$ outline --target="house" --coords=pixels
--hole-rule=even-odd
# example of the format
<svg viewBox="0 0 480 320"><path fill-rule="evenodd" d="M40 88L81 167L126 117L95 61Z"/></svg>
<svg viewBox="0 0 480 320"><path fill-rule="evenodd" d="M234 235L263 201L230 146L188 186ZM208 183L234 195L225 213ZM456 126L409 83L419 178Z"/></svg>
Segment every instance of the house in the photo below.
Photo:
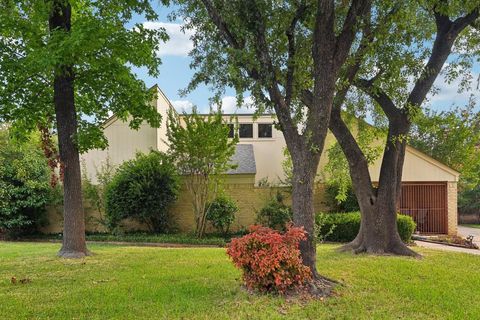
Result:
<svg viewBox="0 0 480 320"><path fill-rule="evenodd" d="M255 117L251 114L237 114L239 142L232 160L239 166L228 173L226 188L228 193L238 202L240 209L234 227L239 228L252 224L255 219L255 211L260 209L273 194L274 189L265 186L265 180L274 185L282 181L284 174L283 168L285 141L281 131L277 130L274 125L274 115L264 115ZM412 147L407 147L402 180L402 195L400 203L400 211L411 216L416 220L418 231L424 233L456 234L457 226L457 184L459 173ZM112 116L104 125L104 132L110 145L107 150L92 150L81 156L87 173L94 181L96 169L108 157L112 164L116 165L133 158L137 152L147 152L151 150L167 151L168 145L165 124L157 129L143 124L138 131L131 130L128 125ZM194 229L194 219L188 193L184 189L172 211L180 230L189 231ZM174 107L159 88L154 86L158 93L154 104L164 120L167 119L168 110ZM319 183L315 191L315 210L325 210L323 199L324 184ZM378 181L381 157L369 167L373 182ZM320 160L319 173L325 166L328 159L324 151ZM336 141L330 132L325 143L325 150ZM87 221L87 230L98 231L99 226ZM54 223L47 232L55 232L62 226ZM231 115L225 115L225 119L231 119ZM87 215L96 215L87 210ZM232 136L234 128L232 124L231 131ZM132 226L133 229L141 226Z"/></svg>

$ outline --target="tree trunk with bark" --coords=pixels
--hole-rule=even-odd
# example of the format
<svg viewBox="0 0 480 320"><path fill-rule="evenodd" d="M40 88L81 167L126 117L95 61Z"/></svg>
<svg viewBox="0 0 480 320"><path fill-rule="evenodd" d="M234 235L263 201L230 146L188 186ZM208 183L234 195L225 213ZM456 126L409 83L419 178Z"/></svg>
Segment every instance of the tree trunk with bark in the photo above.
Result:
<svg viewBox="0 0 480 320"><path fill-rule="evenodd" d="M85 237L85 226L81 187L81 173L78 149L74 141L74 137L77 132L77 121L74 100L74 73L72 65L59 65L54 76L54 100L58 137L59 150L63 176L64 204L64 221L63 242L62 247L59 252L59 256L67 258L81 258L88 254ZM65 1L54 1L52 5L52 9L49 21L50 33L55 30L70 31L71 23L71 7L69 3Z"/></svg>
<svg viewBox="0 0 480 320"><path fill-rule="evenodd" d="M453 45L459 34L469 25L479 17L479 7L475 8L464 16L452 21L445 13L439 12L435 6L433 10L437 32L430 57L407 99L401 107L397 106L391 98L376 82L377 75L370 80L360 79L354 80L359 65L353 65L347 73L348 82L352 83L371 97L381 107L389 121L389 130L381 166L378 189L373 188L366 158L350 131L341 118L341 105L348 89L343 89L343 96L337 100L333 109L330 127L341 147L347 159L353 186L361 211L361 225L357 237L350 243L342 247L343 250L351 250L356 253L364 252L378 254L390 254L412 256L419 256L414 251L409 249L402 241L398 233L396 220L397 208L400 197L403 166L405 157L406 143L411 124L411 110L418 111L450 54Z"/></svg>
<svg viewBox="0 0 480 320"><path fill-rule="evenodd" d="M397 206L401 189L401 181L406 144L405 137L411 127L405 117L399 116L396 120L391 122L381 166L378 188L373 187L368 168L368 163L350 131L341 118L340 109L336 107L332 112L332 119L330 127L346 156L348 163L354 191L361 209L361 224L359 232L354 240L340 249L344 251L351 251L355 253L390 254L410 256L419 256L405 245L398 234L397 223Z"/></svg>
<svg viewBox="0 0 480 320"><path fill-rule="evenodd" d="M319 277L316 267L316 250L314 209L314 187L318 164L319 160L319 156L315 154L302 153L292 158L293 165L292 198L293 221L296 226L303 226L307 234L307 240L300 242L300 249L304 265L308 266L315 279Z"/></svg>

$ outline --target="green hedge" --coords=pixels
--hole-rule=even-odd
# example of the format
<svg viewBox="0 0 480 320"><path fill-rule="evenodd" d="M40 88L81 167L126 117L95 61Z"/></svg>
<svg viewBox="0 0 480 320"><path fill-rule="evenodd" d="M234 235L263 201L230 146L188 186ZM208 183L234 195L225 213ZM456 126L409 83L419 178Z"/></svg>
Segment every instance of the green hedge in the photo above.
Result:
<svg viewBox="0 0 480 320"><path fill-rule="evenodd" d="M331 229L332 225L335 225L332 233L326 237L326 241L341 242L348 242L353 240L356 236L360 227L360 212L353 212L349 213L337 213L325 214L326 218L325 218L321 227L321 233L326 234ZM408 216L399 214L397 217L397 226L401 239L405 242L409 242L415 229L416 225L412 218ZM317 214L317 224L319 217Z"/></svg>

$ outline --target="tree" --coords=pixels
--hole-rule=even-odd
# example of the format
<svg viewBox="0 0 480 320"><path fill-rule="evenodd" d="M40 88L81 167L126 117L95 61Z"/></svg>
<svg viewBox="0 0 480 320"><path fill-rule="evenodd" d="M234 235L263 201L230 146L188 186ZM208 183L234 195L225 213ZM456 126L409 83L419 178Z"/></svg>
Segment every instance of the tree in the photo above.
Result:
<svg viewBox="0 0 480 320"><path fill-rule="evenodd" d="M160 116L151 104L153 94L132 72L130 66L146 67L150 75L156 76L160 61L155 52L160 41L166 39L165 32L144 29L141 24L131 28L125 27L134 13L143 14L149 21L157 17L148 1L138 0L124 2L112 1L48 0L32 0L12 1L8 0L0 2L0 119L10 123L17 133L23 134L39 127L44 130L55 128L58 139L60 169L63 178L64 200L64 222L63 245L58 255L65 257L83 257L88 253L85 242L85 229L81 193L81 181L79 153L92 148L105 148L107 143L99 125L113 113L123 120L129 120L132 128L138 128L143 120L156 127L160 125Z"/></svg>
<svg viewBox="0 0 480 320"><path fill-rule="evenodd" d="M366 94L373 102L374 107L378 107L388 120L388 132L381 167L378 188L373 188L368 169L368 161L342 119L341 108L343 101L337 100L332 112L330 127L342 148L347 158L354 188L362 212L361 227L358 235L352 242L344 246L343 250L351 250L355 252L382 253L405 255L418 255L405 246L398 234L396 222L396 210L401 188L401 179L406 146L411 126L433 84L449 57L455 44L466 50L467 54L463 56L463 65L469 66L468 59L471 55L472 45L479 44L469 26L479 18L479 1L427 1L422 7L414 3L406 2L402 5L397 5L395 10L399 17L388 35L381 39L369 34L373 50L364 50L360 47L355 54L360 62L362 56L370 55L370 63L363 66L358 62L352 64L352 69L359 68L360 70L346 74L346 84L342 90L346 94L351 83L358 89L357 94ZM451 63L450 68L458 67L460 64ZM450 72L450 79L459 73ZM413 77L413 86L407 86Z"/></svg>
<svg viewBox="0 0 480 320"><path fill-rule="evenodd" d="M185 113L181 119L174 111L170 111L167 134L169 145L169 152L176 161L177 166L184 179L184 183L192 196L192 204L194 211L196 227L195 234L200 238L204 236L208 212L207 203L215 198L222 177L228 170L237 167L229 161L235 152L235 146L238 141L237 136L232 139L228 138L229 128L223 117L221 112L211 113L206 116L198 114L195 107L190 115Z"/></svg>
<svg viewBox="0 0 480 320"><path fill-rule="evenodd" d="M32 134L27 141L16 141L10 137L7 130L0 128L0 233L4 232L10 236L15 236L29 232L35 232L37 227L41 226L45 221L46 206L55 203L57 193L50 186L50 179L49 170L42 152L38 135Z"/></svg>
<svg viewBox="0 0 480 320"><path fill-rule="evenodd" d="M313 189L320 157L324 146L337 82L342 68L346 62L363 16L370 11L372 1L364 0L342 1L279 1L258 0L236 1L208 0L177 0L180 7L178 14L186 18L186 27L195 31L193 38L196 47L192 50L193 64L197 71L186 91L192 90L200 83L210 84L216 89L218 98L226 86L235 88L240 99L245 92L250 92L254 99L257 114L266 110L274 110L291 156L293 167L292 195L294 224L304 227L308 234L306 239L300 243L303 263L310 268L315 279L319 279L316 267L316 250L314 226ZM310 103L306 107L303 100L307 90L312 92Z"/></svg>

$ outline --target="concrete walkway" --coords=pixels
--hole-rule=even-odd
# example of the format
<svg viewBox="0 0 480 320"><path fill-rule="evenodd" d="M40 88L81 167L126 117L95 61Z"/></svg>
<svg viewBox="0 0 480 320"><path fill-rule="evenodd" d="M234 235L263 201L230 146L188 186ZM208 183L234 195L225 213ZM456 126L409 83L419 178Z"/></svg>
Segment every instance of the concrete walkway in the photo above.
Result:
<svg viewBox="0 0 480 320"><path fill-rule="evenodd" d="M473 242L480 246L480 228L475 228L463 226L458 225L458 235L463 237L465 238L470 235L473 235L474 237Z"/></svg>
<svg viewBox="0 0 480 320"><path fill-rule="evenodd" d="M452 246L434 243L427 242L416 240L415 241L415 242L418 246L430 249L440 250L447 251L463 253L471 254L476 255L480 255L480 250L470 249Z"/></svg>

